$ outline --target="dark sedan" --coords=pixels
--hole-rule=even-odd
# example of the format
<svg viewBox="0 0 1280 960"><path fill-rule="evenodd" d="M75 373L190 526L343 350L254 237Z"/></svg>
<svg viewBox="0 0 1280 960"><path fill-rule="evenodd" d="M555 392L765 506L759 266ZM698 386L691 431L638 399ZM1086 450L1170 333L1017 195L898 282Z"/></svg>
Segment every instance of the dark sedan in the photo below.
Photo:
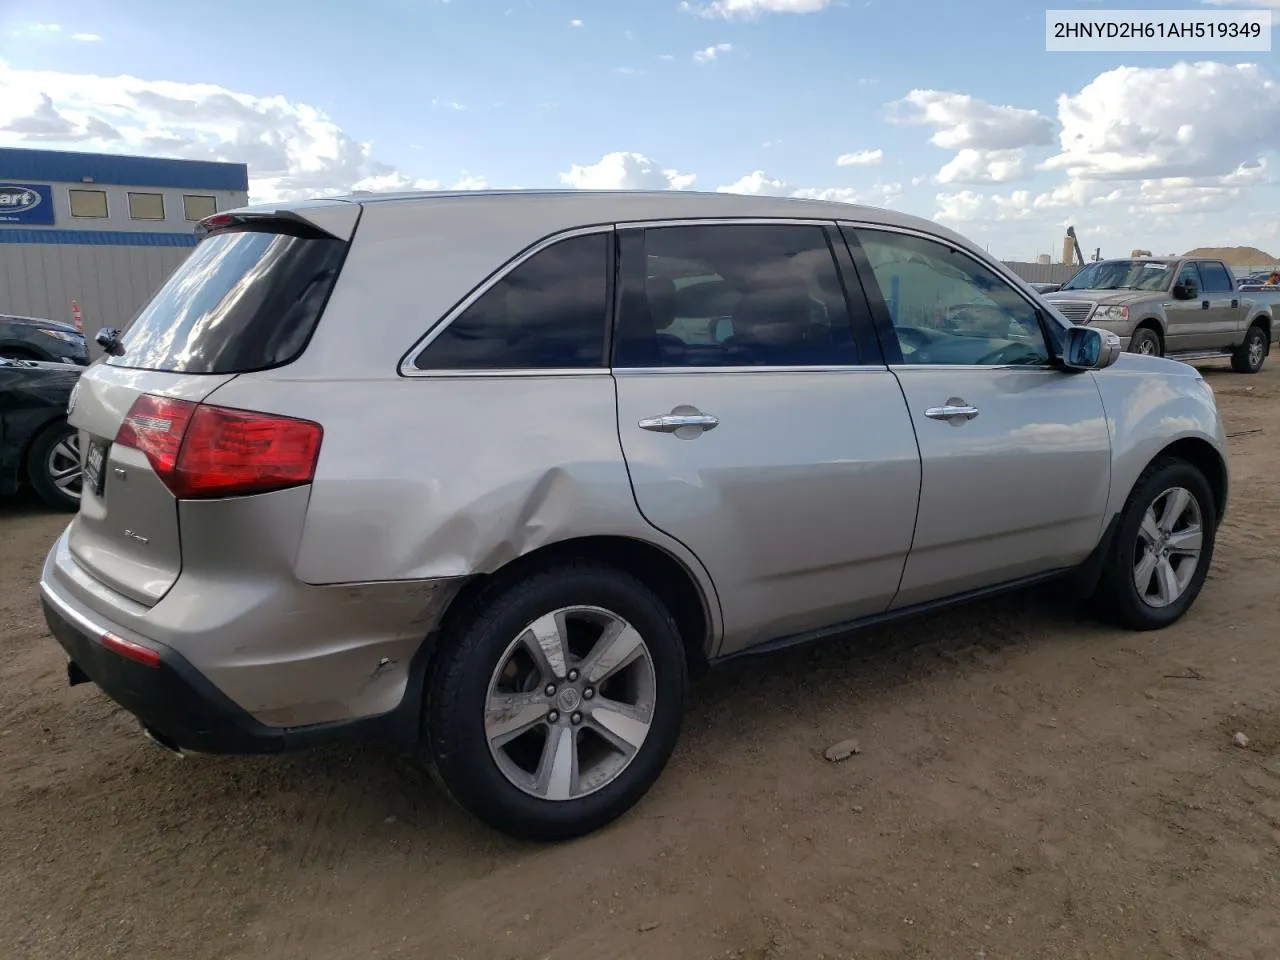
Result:
<svg viewBox="0 0 1280 960"><path fill-rule="evenodd" d="M0 358L33 360L51 362L71 363L83 366L89 362L89 354L85 336L72 325L46 319L0 315Z"/></svg>
<svg viewBox="0 0 1280 960"><path fill-rule="evenodd" d="M68 408L73 391L83 368L77 365L0 358L0 495L11 494L27 483L49 504L60 509L75 510L79 506L81 486L81 466L78 431L67 423Z"/></svg>

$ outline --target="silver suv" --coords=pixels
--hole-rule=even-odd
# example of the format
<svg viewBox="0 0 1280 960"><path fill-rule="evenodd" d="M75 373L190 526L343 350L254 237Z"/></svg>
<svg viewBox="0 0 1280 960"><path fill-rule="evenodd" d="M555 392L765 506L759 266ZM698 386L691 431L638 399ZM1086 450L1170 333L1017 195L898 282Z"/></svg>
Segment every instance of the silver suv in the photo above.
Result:
<svg viewBox="0 0 1280 960"><path fill-rule="evenodd" d="M583 834L624 813L657 779L677 741L689 677L726 658L816 640L976 596L1068 574L1105 616L1134 629L1161 628L1184 615L1203 585L1228 495L1224 437L1211 390L1189 365L1121 352L1114 333L1071 325L1005 268L964 239L921 219L845 204L690 193L496 192L365 197L246 208L205 220L200 244L123 335L102 334L107 355L84 372L70 408L85 456L81 510L50 551L40 580L48 625L69 656L70 682L94 681L172 750L269 753L352 735L382 737L424 760L455 799L487 823L516 836L551 839Z"/></svg>

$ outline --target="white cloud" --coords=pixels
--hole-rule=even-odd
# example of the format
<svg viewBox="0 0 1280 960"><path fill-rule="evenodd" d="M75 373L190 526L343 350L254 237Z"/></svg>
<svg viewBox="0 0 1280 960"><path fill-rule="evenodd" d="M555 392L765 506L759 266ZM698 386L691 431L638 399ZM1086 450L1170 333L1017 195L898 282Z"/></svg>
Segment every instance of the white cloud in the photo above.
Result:
<svg viewBox="0 0 1280 960"><path fill-rule="evenodd" d="M942 183L970 184L1007 182L1023 178L1026 172L1026 151L1021 149L1005 150L981 150L966 148L959 151L956 156L938 171L937 180Z"/></svg>
<svg viewBox="0 0 1280 960"><path fill-rule="evenodd" d="M718 188L718 192L763 196L786 197L863 204L885 207L893 206L901 199L902 187L900 183L878 183L867 189L842 187L828 188L796 188L781 179L770 176L762 170L756 170L732 184Z"/></svg>
<svg viewBox="0 0 1280 960"><path fill-rule="evenodd" d="M375 159L370 145L353 137L320 109L279 96L259 97L214 85L17 69L0 60L0 145L45 147L248 163L252 201L266 201L343 193L351 190L438 189L443 181L416 177ZM465 176L454 185L468 189L477 179Z"/></svg>
<svg viewBox="0 0 1280 960"><path fill-rule="evenodd" d="M840 166L862 166L875 165L881 163L883 159L883 152L880 148L872 150L864 150L843 154L837 158L836 163Z"/></svg>
<svg viewBox="0 0 1280 960"><path fill-rule="evenodd" d="M734 183L726 186L717 187L717 192L764 196L786 197L792 195L793 190L785 181L769 177L763 170L757 170L744 176Z"/></svg>
<svg viewBox="0 0 1280 960"><path fill-rule="evenodd" d="M900 123L931 126L935 130L929 141L943 149L1007 150L1030 146L1045 146L1053 144L1054 121L1035 110L1005 105L995 105L969 95L952 92L916 89L900 100L890 104L890 119Z"/></svg>
<svg viewBox="0 0 1280 960"><path fill-rule="evenodd" d="M709 63L715 60L722 54L732 51L732 44L728 43L719 43L697 51L693 55L694 61L698 63Z"/></svg>
<svg viewBox="0 0 1280 960"><path fill-rule="evenodd" d="M626 190L649 189L689 189L694 183L697 175L681 173L674 169L665 169L643 154L626 151L616 151L605 155L597 163L585 165L572 164L569 171L560 174L560 182L577 189Z"/></svg>
<svg viewBox="0 0 1280 960"><path fill-rule="evenodd" d="M76 33L71 36L71 39L75 41L88 42L100 42L103 38L99 35L91 33Z"/></svg>
<svg viewBox="0 0 1280 960"><path fill-rule="evenodd" d="M1056 125L1052 119L1034 110L1007 105L996 105L971 96L954 92L918 89L889 105L889 118L892 122L933 127L930 143L957 154L938 172L938 181L948 183L992 183L1019 179L1026 175L1026 147L1052 145Z"/></svg>
<svg viewBox="0 0 1280 960"><path fill-rule="evenodd" d="M709 18L740 19L753 19L762 14L774 14L778 13L799 14L819 12L832 5L835 0L716 0L706 3L697 3L684 0L679 6L683 11Z"/></svg>
<svg viewBox="0 0 1280 960"><path fill-rule="evenodd" d="M617 75L624 76L634 76L639 75L644 72L637 68L625 66L614 68L613 72Z"/></svg>
<svg viewBox="0 0 1280 960"><path fill-rule="evenodd" d="M1242 164L1280 149L1280 84L1257 65L1210 62L1179 63L1167 68L1120 67L1100 74L1077 94L1060 96L1057 104L1061 123L1060 152L1044 163L1043 169L1065 171L1072 177L1128 179L1226 175Z"/></svg>
<svg viewBox="0 0 1280 960"><path fill-rule="evenodd" d="M580 28L584 26L584 22L580 19L572 19L569 25L574 28Z"/></svg>

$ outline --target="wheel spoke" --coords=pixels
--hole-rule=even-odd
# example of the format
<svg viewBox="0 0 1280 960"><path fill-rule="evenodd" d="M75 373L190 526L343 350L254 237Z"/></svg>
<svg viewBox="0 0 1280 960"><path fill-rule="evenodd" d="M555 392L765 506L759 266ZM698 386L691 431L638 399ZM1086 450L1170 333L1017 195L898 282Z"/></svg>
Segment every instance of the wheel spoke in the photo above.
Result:
<svg viewBox="0 0 1280 960"><path fill-rule="evenodd" d="M1145 597L1150 589L1152 576L1160 558L1153 550L1147 550L1134 569L1134 582L1140 595Z"/></svg>
<svg viewBox="0 0 1280 960"><path fill-rule="evenodd" d="M1140 533L1149 545L1154 545L1159 541L1161 536L1158 522L1153 504L1145 513L1143 519L1140 529Z"/></svg>
<svg viewBox="0 0 1280 960"><path fill-rule="evenodd" d="M1179 554L1196 555L1201 551L1203 542L1203 531L1199 524L1195 524L1174 533L1169 537L1167 542L1171 551Z"/></svg>
<svg viewBox="0 0 1280 960"><path fill-rule="evenodd" d="M644 652L643 640L637 631L626 621L616 621L605 630L595 644L581 670L590 684L599 684L631 663Z"/></svg>
<svg viewBox="0 0 1280 960"><path fill-rule="evenodd" d="M70 440L64 439L57 444L53 449L52 453L56 456L61 456L73 461L79 462L79 456L78 451L72 444Z"/></svg>
<svg viewBox="0 0 1280 960"><path fill-rule="evenodd" d="M521 639L524 645L536 662L545 679L564 679L567 674L567 630L563 612L557 611L540 618L530 625Z"/></svg>
<svg viewBox="0 0 1280 960"><path fill-rule="evenodd" d="M1167 558L1162 558L1156 563L1155 579L1158 597L1161 605L1166 605L1176 600L1181 592L1177 574L1172 565Z"/></svg>
<svg viewBox="0 0 1280 960"><path fill-rule="evenodd" d="M534 789L537 794L549 800L569 800L576 790L577 776L577 752L575 731L569 727L558 727L550 730L536 771Z"/></svg>
<svg viewBox="0 0 1280 960"><path fill-rule="evenodd" d="M652 712L641 707L601 698L591 708L589 719L591 726L619 750L628 754L638 750L647 736L651 724Z"/></svg>
<svg viewBox="0 0 1280 960"><path fill-rule="evenodd" d="M1191 501L1191 495L1184 489L1179 487L1167 493L1159 525L1161 530L1167 534L1172 530L1178 520L1186 510Z"/></svg>
<svg viewBox="0 0 1280 960"><path fill-rule="evenodd" d="M491 694L485 715L485 733L494 748L500 748L533 728L545 718L550 709L549 703L538 693L504 694Z"/></svg>

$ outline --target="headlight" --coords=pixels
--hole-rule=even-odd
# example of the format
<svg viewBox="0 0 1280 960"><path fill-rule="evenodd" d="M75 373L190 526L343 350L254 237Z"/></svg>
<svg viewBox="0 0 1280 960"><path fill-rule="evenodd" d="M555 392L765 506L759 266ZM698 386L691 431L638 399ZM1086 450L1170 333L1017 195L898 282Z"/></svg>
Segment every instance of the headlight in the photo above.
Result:
<svg viewBox="0 0 1280 960"><path fill-rule="evenodd" d="M1094 319L1111 321L1126 322L1129 317L1129 309L1125 306L1103 306L1098 309L1094 316Z"/></svg>
<svg viewBox="0 0 1280 960"><path fill-rule="evenodd" d="M44 328L38 328L43 335L69 343L74 343L83 339L79 334L70 332Z"/></svg>

